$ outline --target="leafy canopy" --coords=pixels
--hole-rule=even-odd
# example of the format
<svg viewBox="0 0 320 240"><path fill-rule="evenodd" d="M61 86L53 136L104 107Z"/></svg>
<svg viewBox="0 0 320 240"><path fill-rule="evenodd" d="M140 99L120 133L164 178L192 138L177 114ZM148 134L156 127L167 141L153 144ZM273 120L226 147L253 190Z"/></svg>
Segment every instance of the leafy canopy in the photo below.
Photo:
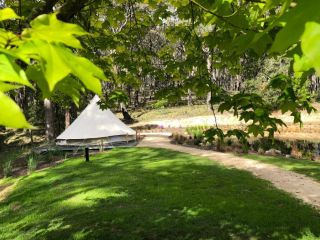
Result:
<svg viewBox="0 0 320 240"><path fill-rule="evenodd" d="M86 58L77 55L75 49L82 49L81 42L76 38L87 34L80 26L73 24L63 22L57 19L56 14L40 15L30 23L30 28L25 28L20 36L1 28L0 31L1 38L0 43L0 62L1 66L0 77L0 107L1 111L0 120L0 125L16 128L31 128L24 115L15 102L4 93L24 86L32 88L35 83L42 91L43 97L48 98L57 90L71 97L75 103L78 103L84 87L98 94L101 94L101 80L106 80L104 72ZM12 9L6 8L0 11L0 21L15 19L19 18Z"/></svg>
<svg viewBox="0 0 320 240"><path fill-rule="evenodd" d="M218 104L220 112L232 110L236 116L248 123L246 133L242 134L238 131L232 131L224 135L218 130L207 131L209 140L215 136L222 138L226 135L244 136L247 134L264 136L267 132L271 138L279 127L285 125L282 121L271 116L272 112L269 103L264 101L260 96L245 91L235 94L224 91L223 87L219 82L221 77L214 73L211 68L226 71L230 74L239 75L246 66L241 64L246 58L255 59L278 56L291 60L291 65L287 75L271 75L269 87L277 90L281 93L277 99L277 107L284 113L290 112L294 122L302 124L300 111L305 110L310 113L315 110L311 104L311 97L307 92L303 91L311 74L316 74L320 77L320 52L319 48L320 24L320 18L317 10L320 6L320 1L314 0L307 1L301 0L278 0L256 1L222 0L187 0L183 1L169 0L174 8L172 17L180 19L170 26L170 19L167 34L168 38L178 43L183 43L184 51L184 59L180 60L175 66L171 73L181 75L183 69L187 74L182 75L186 78L181 85L186 89L190 89L200 95L207 91L211 93L211 104ZM165 4L169 1L159 0L156 2ZM178 94L178 89L172 89Z"/></svg>

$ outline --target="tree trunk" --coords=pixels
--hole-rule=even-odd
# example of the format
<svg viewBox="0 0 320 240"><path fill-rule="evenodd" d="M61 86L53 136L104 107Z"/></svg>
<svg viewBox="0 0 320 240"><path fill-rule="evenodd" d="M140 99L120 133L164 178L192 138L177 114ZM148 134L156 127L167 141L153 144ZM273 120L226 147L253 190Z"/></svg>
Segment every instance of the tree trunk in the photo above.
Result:
<svg viewBox="0 0 320 240"><path fill-rule="evenodd" d="M54 140L55 135L54 131L54 127L53 112L53 106L52 102L48 99L44 99L44 107L45 117L45 121L46 137L49 142L55 141Z"/></svg>
<svg viewBox="0 0 320 240"><path fill-rule="evenodd" d="M131 86L127 86L126 89L128 97L128 105L131 106L131 101L132 103L131 99L132 101L131 97L132 87Z"/></svg>
<svg viewBox="0 0 320 240"><path fill-rule="evenodd" d="M192 106L193 105L192 98L192 93L190 89L188 89L188 106Z"/></svg>
<svg viewBox="0 0 320 240"><path fill-rule="evenodd" d="M71 109L67 108L65 110L65 129L67 129L70 125L70 121L71 123L70 119L71 120L70 110Z"/></svg>
<svg viewBox="0 0 320 240"><path fill-rule="evenodd" d="M210 104L211 100L211 92L208 92L206 101L207 105L207 106L208 111L211 111L211 102Z"/></svg>
<svg viewBox="0 0 320 240"><path fill-rule="evenodd" d="M133 123L133 119L132 118L128 112L126 107L124 103L122 103L120 104L122 115L123 113L124 122L127 123Z"/></svg>

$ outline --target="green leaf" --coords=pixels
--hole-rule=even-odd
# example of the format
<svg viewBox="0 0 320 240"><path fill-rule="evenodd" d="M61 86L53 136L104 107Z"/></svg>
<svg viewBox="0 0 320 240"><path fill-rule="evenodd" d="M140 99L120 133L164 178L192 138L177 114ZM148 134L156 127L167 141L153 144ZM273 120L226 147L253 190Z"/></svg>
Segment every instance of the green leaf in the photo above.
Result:
<svg viewBox="0 0 320 240"><path fill-rule="evenodd" d="M279 23L283 24L284 23L285 25L278 33L272 46L270 50L272 52L281 52L287 49L294 44L298 42L302 35L305 29L305 23L309 21L319 21L320 17L318 13L320 6L320 0L299 0L296 7L284 14L282 18L279 19Z"/></svg>
<svg viewBox="0 0 320 240"><path fill-rule="evenodd" d="M0 81L9 82L14 82L19 84L28 86L32 88L31 84L28 80L24 71L15 63L14 58L5 54L0 54L0 70L1 68L0 75Z"/></svg>
<svg viewBox="0 0 320 240"><path fill-rule="evenodd" d="M261 108L258 108L254 110L255 115L259 117L263 116L265 114L265 110Z"/></svg>
<svg viewBox="0 0 320 240"><path fill-rule="evenodd" d="M271 79L270 84L269 82L269 86L275 89L279 89L284 90L287 86L288 79L287 76L285 76L281 74L279 75L278 75Z"/></svg>
<svg viewBox="0 0 320 240"><path fill-rule="evenodd" d="M32 128L32 126L26 120L24 115L16 103L10 98L2 92L0 92L0 112L1 110L0 119L0 125L7 126L5 127L20 128Z"/></svg>
<svg viewBox="0 0 320 240"><path fill-rule="evenodd" d="M40 61L41 70L46 81L46 83L39 72L39 68L36 72L30 70L31 77L35 79L39 85L40 89L45 90L45 95L50 95L50 93L54 91L56 84L65 78L70 74L80 79L87 88L92 91L100 95L101 95L101 85L100 80L106 80L104 73L101 69L92 63L87 59L76 55L69 49L60 44L48 43L41 41L28 42L28 48L27 53L32 55L38 53L39 56L35 57Z"/></svg>
<svg viewBox="0 0 320 240"><path fill-rule="evenodd" d="M320 35L320 24L315 22L310 22L306 24L305 31L301 39L301 46L303 54L304 54L301 61L302 61L300 68L302 70L308 70L308 67L306 67L309 63L309 68L311 67L315 69L317 72L319 76L320 74L320 47L319 43ZM295 69L298 70L300 69Z"/></svg>
<svg viewBox="0 0 320 240"><path fill-rule="evenodd" d="M71 70L68 65L73 63L66 63L63 55L69 51L68 49L59 44L52 44L42 41L31 41L33 42L28 42L24 50L28 54L34 55L38 55L35 59L39 59L41 70L47 82L49 92L52 92L54 89L56 84L70 74Z"/></svg>
<svg viewBox="0 0 320 240"><path fill-rule="evenodd" d="M248 133L252 133L256 138L258 135L264 136L264 132L262 128L260 126L251 124L252 125L249 125L248 129Z"/></svg>
<svg viewBox="0 0 320 240"><path fill-rule="evenodd" d="M0 82L0 91L5 92L7 92L11 90L17 89L23 87L20 85L14 85L2 82Z"/></svg>
<svg viewBox="0 0 320 240"><path fill-rule="evenodd" d="M65 94L71 98L78 108L80 100L83 95L83 94L85 91L85 89L79 80L73 78L69 76L68 76L57 84L56 87L55 91L64 93Z"/></svg>
<svg viewBox="0 0 320 240"><path fill-rule="evenodd" d="M32 65L27 68L26 73L27 77L35 82L40 89L42 93L43 98L50 98L51 94L48 83L42 71L41 70L40 66L36 65Z"/></svg>
<svg viewBox="0 0 320 240"><path fill-rule="evenodd" d="M70 51L65 51L64 54L64 60L70 69L72 74L81 80L82 82L86 87L88 89L100 95L101 95L101 84L100 80L106 80L106 78L103 71L86 58L77 56L75 55Z"/></svg>
<svg viewBox="0 0 320 240"><path fill-rule="evenodd" d="M18 46L21 42L20 38L15 34L9 31L3 30L5 29L0 29L0 49L1 47L4 51L4 48L6 48L8 52L9 51L9 47L16 46Z"/></svg>
<svg viewBox="0 0 320 240"><path fill-rule="evenodd" d="M21 18L10 8L3 8L5 9L1 9L0 12L0 21L2 21L10 19L16 19Z"/></svg>
<svg viewBox="0 0 320 240"><path fill-rule="evenodd" d="M49 98L51 97L53 92L62 93L70 97L77 106L79 105L79 102L82 95L85 91L85 89L81 83L77 80L73 78L70 76L68 76L57 83L53 91L50 91L49 88L48 83L39 66L37 66L31 65L33 66L29 66L26 72L28 77L29 78L35 81L41 90L43 99L44 98Z"/></svg>
<svg viewBox="0 0 320 240"><path fill-rule="evenodd" d="M304 72L308 71L311 67L311 64L308 58L304 56L301 57L297 54L295 54L294 57L293 69L296 77L300 77L302 76Z"/></svg>
<svg viewBox="0 0 320 240"><path fill-rule="evenodd" d="M25 63L28 64L30 64L30 58L28 57L23 53L21 51L19 48L7 49L0 48L0 54L2 53L6 55L11 57L11 59L19 59Z"/></svg>
<svg viewBox="0 0 320 240"><path fill-rule="evenodd" d="M67 23L61 21L57 19L56 14L50 14L48 15L41 15L35 19L30 23L31 27L23 31L22 36L27 39L38 40L46 41L52 43L62 43L68 46L75 48L82 48L81 43L75 36L80 36L88 34L84 29L79 26L75 24Z"/></svg>

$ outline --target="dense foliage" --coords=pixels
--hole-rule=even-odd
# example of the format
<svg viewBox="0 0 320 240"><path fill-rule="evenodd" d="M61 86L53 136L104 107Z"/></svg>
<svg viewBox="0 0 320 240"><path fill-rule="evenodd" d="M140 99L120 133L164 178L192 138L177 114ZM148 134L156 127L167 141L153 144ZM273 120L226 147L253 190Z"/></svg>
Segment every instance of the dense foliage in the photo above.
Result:
<svg viewBox="0 0 320 240"><path fill-rule="evenodd" d="M301 110L313 111L309 89L311 78L319 73L319 53L317 45L320 26L317 11L318 1L286 0L247 1L237 0L183 0L153 0L145 1L117 0L81 1L77 3L73 1L22 1L21 14L26 13L29 8L44 13L59 9L60 19L70 20L82 26L64 23L56 19L55 14L42 16L36 19L17 38L19 45L10 39L3 43L3 56L7 56L5 51L14 52L13 60L19 59L22 63L11 60L12 64L27 75L22 82L6 77L1 80L6 88L2 92L18 87L11 84L9 89L7 85L10 81L40 89L43 97L49 97L58 104L65 106L70 105L70 98L77 103L85 87L97 93L101 93L100 80L106 75L110 81L102 84L102 105L106 107L115 107L119 104L124 111L125 105L138 106L155 97L162 101L177 102L187 97L190 105L194 96L203 99L207 97L213 111L213 105L218 104L218 111L233 111L235 116L248 123L247 131L234 130L227 133L222 133L217 124L207 137L211 139L233 135L240 138L252 135L273 136L278 127L284 125L282 121L271 116L274 106L278 107L283 113L290 112L295 123L301 123ZM16 114L15 121L6 122L2 120L1 124L14 127L29 127L22 114ZM10 9L4 9L1 15L12 14L0 20L19 18ZM15 103L3 94L3 108ZM18 7L14 1L6 1L7 6ZM80 36L83 44L87 51L83 49L75 36ZM257 86L260 82L264 87L257 90L247 86ZM103 69L104 73L88 61L87 58ZM32 14L21 22L26 23L36 14ZM5 34L17 35L2 28ZM10 111L20 112L17 106ZM0 119L8 119L11 117L2 115ZM270 97L262 96L266 91Z"/></svg>
<svg viewBox="0 0 320 240"><path fill-rule="evenodd" d="M2 109L2 113L0 117L0 124L6 126L18 128L31 127L18 107L4 92L19 88L23 86L34 88L31 81L41 89L43 97L48 98L55 91L60 91L72 97L75 102L79 101L81 91L84 86L97 93L101 93L101 89L100 80L105 79L104 73L87 59L76 55L70 48L81 49L80 41L75 37L87 34L82 28L76 25L62 22L57 19L55 14L50 15L42 15L38 17L30 23L30 28L26 28L19 36L2 28L1 31L0 61L2 66L1 72L0 99ZM19 18L13 10L9 8L0 10L0 21Z"/></svg>

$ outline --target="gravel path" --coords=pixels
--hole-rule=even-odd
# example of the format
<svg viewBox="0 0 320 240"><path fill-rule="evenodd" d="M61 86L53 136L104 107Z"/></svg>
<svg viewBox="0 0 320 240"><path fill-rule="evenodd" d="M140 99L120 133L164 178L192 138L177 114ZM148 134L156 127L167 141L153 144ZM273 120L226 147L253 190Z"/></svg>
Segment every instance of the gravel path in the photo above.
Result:
<svg viewBox="0 0 320 240"><path fill-rule="evenodd" d="M193 155L205 157L215 161L226 166L249 171L259 178L272 182L277 188L292 194L305 202L312 205L318 209L320 209L320 183L310 178L297 173L285 170L273 165L262 163L249 159L238 157L231 154L217 152L204 150L178 145L171 144L167 136L150 135L145 137L139 145L139 147L149 147L164 148L186 153Z"/></svg>

